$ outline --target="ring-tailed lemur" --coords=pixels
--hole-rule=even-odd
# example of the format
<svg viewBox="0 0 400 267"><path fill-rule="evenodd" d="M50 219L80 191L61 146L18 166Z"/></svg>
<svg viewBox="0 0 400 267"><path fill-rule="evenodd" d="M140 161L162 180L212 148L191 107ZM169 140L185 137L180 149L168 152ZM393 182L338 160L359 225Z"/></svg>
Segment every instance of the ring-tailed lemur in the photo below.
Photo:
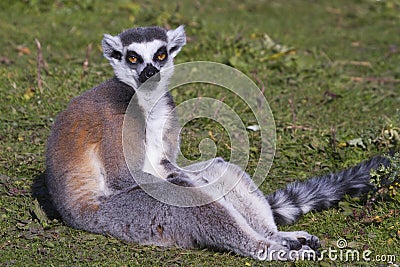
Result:
<svg viewBox="0 0 400 267"><path fill-rule="evenodd" d="M46 155L46 180L53 202L67 224L73 227L97 233L108 234L124 240L146 245L175 246L186 248L205 247L228 251L258 259L277 259L294 257L292 252L315 252L320 245L318 238L305 232L279 232L276 224L293 223L301 215L312 210L327 208L338 202L347 193L356 194L368 188L370 169L377 167L384 160L375 158L356 167L338 173L290 184L285 188L267 196L258 190L251 193L249 189L255 187L251 179L243 170L218 158L211 161L189 166L186 170L193 170L190 175L174 166L179 148L179 129L172 98L167 89L169 76L156 74L165 68L173 66L173 60L186 42L184 30L182 26L174 30L167 30L157 27L136 28L127 30L116 36L105 35L102 44L104 55L114 69L115 76L71 101L67 109L57 116L49 138ZM224 179L241 179L236 187L224 197L205 205L193 207L179 207L163 203L151 197L136 184L135 178L152 180L154 175L181 186L194 187L201 181L213 180L222 175ZM135 115L129 126L131 131L128 154L134 163L129 170L123 153L122 129L127 107L135 93L137 97L133 106ZM148 78L157 76L152 83L157 88L156 93L137 91ZM162 99L153 108L155 97ZM164 135L159 135L160 125L163 125ZM206 192L199 190L197 194L208 196Z"/></svg>

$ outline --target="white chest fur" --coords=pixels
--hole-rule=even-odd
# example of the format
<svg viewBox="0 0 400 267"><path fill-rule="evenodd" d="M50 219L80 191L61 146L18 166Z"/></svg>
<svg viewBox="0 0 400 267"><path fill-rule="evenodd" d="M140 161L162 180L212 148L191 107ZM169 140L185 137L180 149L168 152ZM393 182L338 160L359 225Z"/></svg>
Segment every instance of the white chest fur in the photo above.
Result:
<svg viewBox="0 0 400 267"><path fill-rule="evenodd" d="M143 171L154 175L161 178L166 178L167 174L161 162L165 157L163 136L165 130L168 125L171 108L168 106L166 97L161 97L155 93L139 93L139 105L141 105L145 112L146 131L145 146L145 159L143 167Z"/></svg>

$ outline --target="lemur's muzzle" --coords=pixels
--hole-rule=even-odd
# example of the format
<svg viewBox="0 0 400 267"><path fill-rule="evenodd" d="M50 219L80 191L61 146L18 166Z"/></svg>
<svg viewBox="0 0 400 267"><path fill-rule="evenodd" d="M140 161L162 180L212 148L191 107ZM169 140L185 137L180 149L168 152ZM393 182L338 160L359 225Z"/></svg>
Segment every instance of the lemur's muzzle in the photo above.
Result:
<svg viewBox="0 0 400 267"><path fill-rule="evenodd" d="M159 70L152 65L151 64L147 64L147 65L140 74L139 76L139 80L142 84L143 83L148 79L158 73L159 73ZM159 81L160 79L160 75L156 75L153 79L155 81Z"/></svg>

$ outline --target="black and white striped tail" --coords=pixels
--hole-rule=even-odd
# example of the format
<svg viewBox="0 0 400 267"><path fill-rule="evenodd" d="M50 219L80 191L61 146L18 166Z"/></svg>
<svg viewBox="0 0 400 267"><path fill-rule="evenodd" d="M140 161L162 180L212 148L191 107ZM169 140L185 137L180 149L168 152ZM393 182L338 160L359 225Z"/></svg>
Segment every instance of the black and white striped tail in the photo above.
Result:
<svg viewBox="0 0 400 267"><path fill-rule="evenodd" d="M272 209L276 223L282 225L294 223L299 217L308 212L314 210L319 211L330 207L336 204L342 199L344 195L348 194L352 196L357 196L371 189L370 180L370 173L371 169L375 169L382 164L388 164L388 159L381 157L374 157L373 159L363 162L356 166L336 173L332 173L324 176L312 178L305 181L297 181L289 184L283 189L277 191L267 196L267 199Z"/></svg>

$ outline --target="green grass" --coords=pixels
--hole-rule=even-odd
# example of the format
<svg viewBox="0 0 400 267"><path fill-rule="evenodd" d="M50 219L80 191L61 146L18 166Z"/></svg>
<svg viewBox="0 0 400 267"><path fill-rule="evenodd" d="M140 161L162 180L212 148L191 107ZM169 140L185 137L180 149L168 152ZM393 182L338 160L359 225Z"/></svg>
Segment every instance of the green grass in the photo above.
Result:
<svg viewBox="0 0 400 267"><path fill-rule="evenodd" d="M112 69L102 56L100 44L103 33L115 34L132 26L155 25L174 27L185 23L189 41L177 59L177 63L195 60L207 60L228 64L244 72L262 88L273 112L277 129L277 152L271 171L261 189L267 193L291 181L337 170L353 165L376 154L384 153L394 147L400 126L400 4L398 0L377 1L369 0L347 1L230 1L184 1L179 4L169 4L151 0L135 4L130 1L42 1L1 1L0 6L0 195L0 265L31 266L264 266L268 264L225 253L195 250L168 249L127 244L114 239L71 229L58 220L49 220L41 214L38 204L31 195L32 184L41 187L41 174L45 171L44 158L45 144L54 118L67 104L71 98L105 80L112 75ZM363 213L363 204L355 200L347 200L338 208L306 215L296 225L281 228L285 230L305 230L320 237L325 248L335 247L335 242L341 237L346 239L352 249L373 251L373 255L394 254L400 262L400 204L388 201L375 204L372 210ZM219 155L228 157L231 145L222 127L207 120L197 120L189 124L182 137L182 148L185 155L195 158L198 153L197 143L212 133L217 143ZM210 96L220 99L225 96L221 92L204 87L195 87L175 96L178 103L194 96ZM48 72L42 72L43 89L38 88L36 74L36 52L35 37L41 42L44 58L48 65ZM252 148L248 171L253 172L259 151L257 147L259 136L258 132L249 132ZM83 65L88 44L92 44L89 69L84 70ZM228 95L224 101L243 111L240 101ZM245 110L242 115L246 126L254 123L252 115ZM281 46L266 47L265 33ZM358 265L362 263L335 262L339 265ZM321 265L331 265L330 260L323 260ZM278 54L288 48L291 52ZM303 262L295 265L309 265ZM373 221L376 216L382 219Z"/></svg>

